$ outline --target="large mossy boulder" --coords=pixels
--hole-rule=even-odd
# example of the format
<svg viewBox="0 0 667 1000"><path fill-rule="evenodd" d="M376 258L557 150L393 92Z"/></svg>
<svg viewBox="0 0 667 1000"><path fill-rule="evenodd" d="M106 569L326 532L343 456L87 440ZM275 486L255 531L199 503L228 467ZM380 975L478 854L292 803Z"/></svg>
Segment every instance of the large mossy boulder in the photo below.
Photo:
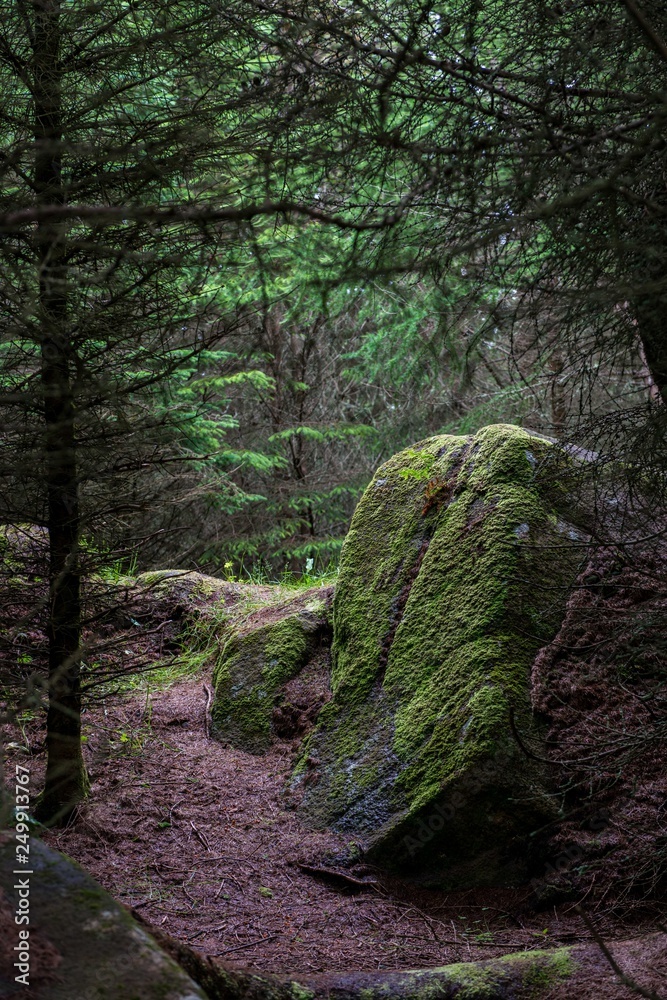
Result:
<svg viewBox="0 0 667 1000"><path fill-rule="evenodd" d="M213 676L215 695L212 711L212 733L217 739L253 753L264 753L276 736L301 735L307 723L311 723L329 694L329 648L331 637L331 609L333 587L312 588L282 600L264 604L235 621L226 634ZM324 646L325 657L317 656Z"/></svg>
<svg viewBox="0 0 667 1000"><path fill-rule="evenodd" d="M413 873L425 881L446 887L519 881L526 871L525 835L555 816L542 768L538 761L540 728L530 709L530 667L539 648L553 636L562 618L567 593L584 553L586 536L573 525L570 485L576 478L575 461L546 439L513 426L495 424L470 437L439 436L423 441L392 458L378 470L356 509L343 549L334 603L334 637L332 655L332 696L307 740L290 785L303 817L316 827L332 826L353 836L376 862ZM534 752L528 756L516 739L518 732Z"/></svg>
<svg viewBox="0 0 667 1000"><path fill-rule="evenodd" d="M0 997L15 1000L26 997L36 1000L206 1000L207 994L159 947L154 939L97 883L73 861L47 847L34 836L30 842L30 865L18 872L16 841L10 834L0 834Z"/></svg>

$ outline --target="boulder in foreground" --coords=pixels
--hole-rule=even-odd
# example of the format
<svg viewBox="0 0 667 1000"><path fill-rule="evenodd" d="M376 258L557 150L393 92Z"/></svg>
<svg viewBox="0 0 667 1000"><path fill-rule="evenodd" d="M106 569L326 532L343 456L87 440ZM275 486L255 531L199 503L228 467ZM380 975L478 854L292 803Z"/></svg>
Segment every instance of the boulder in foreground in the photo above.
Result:
<svg viewBox="0 0 667 1000"><path fill-rule="evenodd" d="M154 939L77 864L33 837L30 842L30 875L16 875L16 842L8 834L0 848L0 996L12 1000L28 996L33 1000L206 1000L206 994L157 944ZM14 915L19 904L17 882L21 879L29 881L29 925L15 925ZM15 979L23 971L14 965L22 955L14 949L19 943L19 930L28 929L28 985Z"/></svg>

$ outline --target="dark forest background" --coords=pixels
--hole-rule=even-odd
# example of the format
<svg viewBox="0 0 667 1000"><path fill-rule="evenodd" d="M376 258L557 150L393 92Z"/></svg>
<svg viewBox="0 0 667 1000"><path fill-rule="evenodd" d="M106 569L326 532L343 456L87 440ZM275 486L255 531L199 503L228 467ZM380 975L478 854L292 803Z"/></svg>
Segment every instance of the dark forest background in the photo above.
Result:
<svg viewBox="0 0 667 1000"><path fill-rule="evenodd" d="M11 663L49 666L51 752L76 738L86 606L85 581L169 566L257 582L332 573L354 506L377 465L402 447L435 433L467 433L493 421L517 423L578 448L624 498L641 490L647 533L658 532L665 485L667 257L665 175L667 100L667 16L661 5L589 0L561 3L404 0L304 3L18 0L5 11L0 29L0 425L0 515L5 595L4 648ZM17 546L14 540L37 530L43 546ZM27 633L37 620L44 638L38 652Z"/></svg>

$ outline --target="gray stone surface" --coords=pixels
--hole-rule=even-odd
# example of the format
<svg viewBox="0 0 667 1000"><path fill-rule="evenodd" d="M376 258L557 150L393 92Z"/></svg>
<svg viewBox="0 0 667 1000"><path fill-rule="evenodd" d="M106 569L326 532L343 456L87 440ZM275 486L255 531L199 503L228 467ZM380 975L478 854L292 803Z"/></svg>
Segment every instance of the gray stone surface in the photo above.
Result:
<svg viewBox="0 0 667 1000"><path fill-rule="evenodd" d="M206 1000L206 995L113 898L74 861L49 848L34 836L30 838L30 865L16 865L16 843L12 835L3 835L0 844L0 997L10 1000L168 1000ZM18 934L26 925L16 926L14 915L18 904L17 882L29 879L29 940L30 966L29 987L15 981ZM14 874L14 870L24 867L33 874Z"/></svg>

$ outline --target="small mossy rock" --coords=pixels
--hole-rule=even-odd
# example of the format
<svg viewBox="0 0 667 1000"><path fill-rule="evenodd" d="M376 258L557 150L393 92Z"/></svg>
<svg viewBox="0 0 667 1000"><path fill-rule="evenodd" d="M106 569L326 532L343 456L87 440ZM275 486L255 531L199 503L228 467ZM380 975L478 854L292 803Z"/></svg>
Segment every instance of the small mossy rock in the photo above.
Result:
<svg viewBox="0 0 667 1000"><path fill-rule="evenodd" d="M280 707L281 695L289 681L302 672L323 642L330 643L333 586L312 588L288 599L262 607L236 621L224 643L213 676L215 695L212 711L212 733L217 739L256 754L264 753L274 739L274 711Z"/></svg>
<svg viewBox="0 0 667 1000"><path fill-rule="evenodd" d="M29 996L35 1000L206 1000L207 994L157 944L154 939L77 864L33 837L30 843L30 866L17 876L16 841L7 835L0 849L0 996L12 1000ZM28 930L28 985L15 979L26 970L14 966L22 954L14 950L19 944L19 932ZM14 923L14 915L19 905L19 890L15 886L28 883L29 923Z"/></svg>
<svg viewBox="0 0 667 1000"><path fill-rule="evenodd" d="M530 711L530 667L538 649L552 638L563 616L566 596L584 552L586 535L574 527L568 498L578 463L547 439L510 425L493 425L470 437L437 436L396 455L380 468L359 503L343 548L334 604L332 696L306 742L289 786L304 818L316 827L331 826L353 836L374 860L446 887L516 882L525 876L526 854L522 837L554 816L540 767L518 748L509 718L532 746L540 731Z"/></svg>
<svg viewBox="0 0 667 1000"><path fill-rule="evenodd" d="M180 617L187 617L187 612L191 613L198 608L202 609L208 605L216 607L219 612L223 606L230 612L249 603L257 604L272 601L277 590L276 586L248 584L224 580L194 571L176 570L165 569L145 572L134 578L121 578L120 587L126 587L130 583L157 604L166 599L172 608L176 605Z"/></svg>

